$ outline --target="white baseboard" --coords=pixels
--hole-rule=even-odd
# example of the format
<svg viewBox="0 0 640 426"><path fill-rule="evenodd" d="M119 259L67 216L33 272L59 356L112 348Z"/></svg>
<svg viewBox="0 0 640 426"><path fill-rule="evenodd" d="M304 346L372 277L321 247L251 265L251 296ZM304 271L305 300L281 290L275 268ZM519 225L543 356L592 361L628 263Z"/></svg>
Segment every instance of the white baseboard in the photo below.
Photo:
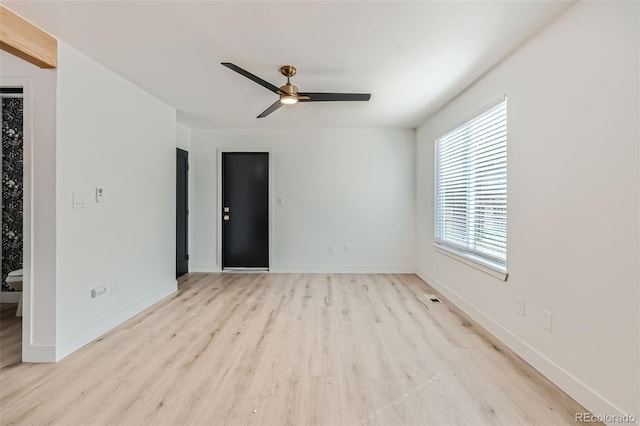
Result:
<svg viewBox="0 0 640 426"><path fill-rule="evenodd" d="M409 274L414 274L416 269L412 266L398 265L275 265L270 268L270 272L283 273L386 273Z"/></svg>
<svg viewBox="0 0 640 426"><path fill-rule="evenodd" d="M16 292L6 292L2 291L4 292L0 292L0 303L18 303L22 294L22 292L14 291Z"/></svg>
<svg viewBox="0 0 640 426"><path fill-rule="evenodd" d="M49 363L56 362L56 345L31 345L33 344L23 347L22 356L22 362L37 363Z"/></svg>
<svg viewBox="0 0 640 426"><path fill-rule="evenodd" d="M221 268L217 265L191 265L189 271L189 272L198 273L214 273L221 272Z"/></svg>
<svg viewBox="0 0 640 426"><path fill-rule="evenodd" d="M387 273L414 274L416 269L412 266L396 265L274 265L269 268L269 272L274 273ZM189 272L200 273L217 273L222 272L221 268L217 265L193 265Z"/></svg>
<svg viewBox="0 0 640 426"><path fill-rule="evenodd" d="M462 297L429 274L417 267L416 274L483 327L529 364L575 400L596 416L606 414L612 416L623 416L634 413L626 413L602 396L531 346L518 338L505 328ZM635 424L640 426L640 416Z"/></svg>
<svg viewBox="0 0 640 426"><path fill-rule="evenodd" d="M128 306L114 313L110 316L75 334L61 342L57 346L55 361L59 361L68 355L114 328L120 324L141 312L175 292L177 289L177 282L173 282L172 284L152 293L140 298L136 301Z"/></svg>

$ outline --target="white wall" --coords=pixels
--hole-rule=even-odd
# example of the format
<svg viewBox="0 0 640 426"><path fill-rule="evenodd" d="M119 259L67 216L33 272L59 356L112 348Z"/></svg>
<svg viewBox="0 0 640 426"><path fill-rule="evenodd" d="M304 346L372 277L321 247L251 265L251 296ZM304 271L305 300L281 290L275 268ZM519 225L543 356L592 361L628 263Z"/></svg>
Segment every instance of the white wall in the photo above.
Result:
<svg viewBox="0 0 640 426"><path fill-rule="evenodd" d="M631 413L640 419L640 344L639 291L640 273L639 226L639 41L639 6L637 2L580 2L417 130L417 264L421 275L594 414ZM508 258L509 280L505 283L433 250L433 140L470 116L491 99L504 93L508 94ZM553 332L543 330L541 308L553 313ZM526 298L526 316L517 316L515 296Z"/></svg>
<svg viewBox="0 0 640 426"><path fill-rule="evenodd" d="M57 337L57 359L61 358L154 303L175 290L175 185L176 131L175 110L67 45L59 42L59 57L57 103ZM87 209L72 209L72 195L75 191L87 194ZM110 289L114 283L116 291L91 299L91 289L104 284ZM104 189L103 203L95 203L95 190L98 186Z"/></svg>
<svg viewBox="0 0 640 426"><path fill-rule="evenodd" d="M193 207L190 226L198 231L193 240L191 258L192 271L219 271L217 247L217 152L219 148L250 149L269 148L272 154L272 201L280 197L284 201L281 207L272 202L272 243L271 271L372 271L413 271L414 192L415 172L414 162L415 134L413 130L389 130L193 130L191 148ZM351 244L351 253L344 253L344 243ZM335 246L335 255L328 255L328 245Z"/></svg>
<svg viewBox="0 0 640 426"><path fill-rule="evenodd" d="M55 357L55 314L56 287L55 282L56 259L55 255L56 233L55 191L56 187L56 70L43 70L3 51L0 54L0 76L2 85L24 86L24 132L24 171L25 175L24 190L25 225L24 242L24 252L23 319L23 361L52 361Z"/></svg>
<svg viewBox="0 0 640 426"><path fill-rule="evenodd" d="M186 151L190 151L191 145L191 129L180 123L176 123L176 147L182 149Z"/></svg>

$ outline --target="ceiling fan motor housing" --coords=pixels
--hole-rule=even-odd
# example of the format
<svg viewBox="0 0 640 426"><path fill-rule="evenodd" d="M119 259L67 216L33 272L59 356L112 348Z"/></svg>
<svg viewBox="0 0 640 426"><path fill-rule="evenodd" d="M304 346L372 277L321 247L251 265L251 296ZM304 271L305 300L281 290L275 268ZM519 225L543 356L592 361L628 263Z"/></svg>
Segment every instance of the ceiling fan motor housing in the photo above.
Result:
<svg viewBox="0 0 640 426"><path fill-rule="evenodd" d="M297 95L298 91L298 87L289 83L288 83L284 85L279 88L283 90L282 91L288 94L295 95Z"/></svg>
<svg viewBox="0 0 640 426"><path fill-rule="evenodd" d="M281 104L289 105L297 103L299 99L298 92L298 88L294 85L292 85L289 81L284 85L280 87L282 92L279 97Z"/></svg>

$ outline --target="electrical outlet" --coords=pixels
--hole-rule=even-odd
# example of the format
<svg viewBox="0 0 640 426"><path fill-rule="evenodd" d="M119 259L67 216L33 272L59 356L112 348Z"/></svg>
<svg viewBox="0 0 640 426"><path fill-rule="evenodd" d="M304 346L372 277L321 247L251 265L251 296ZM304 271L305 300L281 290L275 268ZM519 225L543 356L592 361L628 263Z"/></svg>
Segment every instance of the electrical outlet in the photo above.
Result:
<svg viewBox="0 0 640 426"><path fill-rule="evenodd" d="M344 252L347 253L351 253L351 245L349 243L345 243L344 246Z"/></svg>
<svg viewBox="0 0 640 426"><path fill-rule="evenodd" d="M543 322L542 327L546 330L550 332L552 332L552 330L553 316L551 312L545 309L542 309L543 317Z"/></svg>
<svg viewBox="0 0 640 426"><path fill-rule="evenodd" d="M107 293L107 286L105 285L103 285L92 289L91 292L91 297L94 298L101 296Z"/></svg>
<svg viewBox="0 0 640 426"><path fill-rule="evenodd" d="M330 255L334 255L335 253L334 247L332 246L328 246L328 254Z"/></svg>
<svg viewBox="0 0 640 426"><path fill-rule="evenodd" d="M525 316L526 312L525 307L525 299L521 297L516 297L517 305L517 313L522 316Z"/></svg>
<svg viewBox="0 0 640 426"><path fill-rule="evenodd" d="M118 292L118 288L117 283L118 282L112 281L110 287L112 295L113 294Z"/></svg>

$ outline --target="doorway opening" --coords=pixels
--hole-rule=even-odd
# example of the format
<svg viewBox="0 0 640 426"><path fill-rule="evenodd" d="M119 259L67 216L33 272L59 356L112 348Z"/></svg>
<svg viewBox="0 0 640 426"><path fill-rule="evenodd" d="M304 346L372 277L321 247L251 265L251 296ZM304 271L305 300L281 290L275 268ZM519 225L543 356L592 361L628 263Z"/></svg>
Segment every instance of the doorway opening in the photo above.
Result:
<svg viewBox="0 0 640 426"><path fill-rule="evenodd" d="M0 311L2 326L0 330L2 344L1 363L0 367L22 361L22 321L24 246L24 225L25 221L24 206L25 171L24 166L25 153L24 146L24 99L22 87L0 87L2 146L2 222L1 273L2 287L0 295L1 306Z"/></svg>

